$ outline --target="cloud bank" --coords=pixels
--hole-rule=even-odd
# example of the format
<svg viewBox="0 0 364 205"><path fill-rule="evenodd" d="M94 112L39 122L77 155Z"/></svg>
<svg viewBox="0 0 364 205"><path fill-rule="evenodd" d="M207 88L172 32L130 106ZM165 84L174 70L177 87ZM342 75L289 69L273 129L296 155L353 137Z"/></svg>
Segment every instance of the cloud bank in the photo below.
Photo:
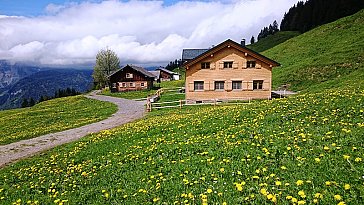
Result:
<svg viewBox="0 0 364 205"><path fill-rule="evenodd" d="M49 4L45 9L48 15L33 17L9 16L0 15L0 59L5 59L14 62L25 62L49 66L90 65L94 64L96 55L99 50L107 47L115 51L123 64L129 63L145 65L161 65L180 57L183 48L206 48L219 43L229 38L239 42L242 37L249 39L253 35L257 35L261 28L276 20L281 20L283 14L298 0L242 0L203 2L189 1L181 1L173 5L165 6L162 1L134 1L124 2L114 0L97 3L86 2L82 3L70 3L63 5Z"/></svg>

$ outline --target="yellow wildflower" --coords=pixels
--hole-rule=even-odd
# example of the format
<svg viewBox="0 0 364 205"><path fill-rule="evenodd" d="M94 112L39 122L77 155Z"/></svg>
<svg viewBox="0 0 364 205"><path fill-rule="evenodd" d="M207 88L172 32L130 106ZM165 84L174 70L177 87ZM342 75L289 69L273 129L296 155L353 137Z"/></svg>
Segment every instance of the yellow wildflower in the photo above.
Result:
<svg viewBox="0 0 364 205"><path fill-rule="evenodd" d="M344 187L345 190L348 190L352 187L348 184L345 184Z"/></svg>
<svg viewBox="0 0 364 205"><path fill-rule="evenodd" d="M342 200L342 197L339 195L334 195L334 199L338 201Z"/></svg>
<svg viewBox="0 0 364 205"><path fill-rule="evenodd" d="M302 180L297 180L296 185L299 186L303 184L305 182Z"/></svg>

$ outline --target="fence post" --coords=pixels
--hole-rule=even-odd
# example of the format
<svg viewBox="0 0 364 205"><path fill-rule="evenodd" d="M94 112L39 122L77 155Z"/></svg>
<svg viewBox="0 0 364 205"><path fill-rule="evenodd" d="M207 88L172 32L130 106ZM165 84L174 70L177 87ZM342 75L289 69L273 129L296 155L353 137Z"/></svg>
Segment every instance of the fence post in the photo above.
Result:
<svg viewBox="0 0 364 205"><path fill-rule="evenodd" d="M147 112L151 112L152 108L151 104L150 97L147 97Z"/></svg>
<svg viewBox="0 0 364 205"><path fill-rule="evenodd" d="M215 97L214 102L214 106L216 106L217 101Z"/></svg>
<svg viewBox="0 0 364 205"><path fill-rule="evenodd" d="M180 105L180 109L182 109L182 100L179 100Z"/></svg>

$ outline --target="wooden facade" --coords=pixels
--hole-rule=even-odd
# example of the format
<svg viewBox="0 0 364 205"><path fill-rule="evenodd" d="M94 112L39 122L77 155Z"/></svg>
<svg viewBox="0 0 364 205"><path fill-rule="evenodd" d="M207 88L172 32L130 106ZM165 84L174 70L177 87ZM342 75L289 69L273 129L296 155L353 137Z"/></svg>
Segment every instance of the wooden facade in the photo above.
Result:
<svg viewBox="0 0 364 205"><path fill-rule="evenodd" d="M145 70L144 68L131 65L128 65L109 76L110 83L111 87L111 92L117 92L134 91L139 90L150 89L153 87L154 75Z"/></svg>
<svg viewBox="0 0 364 205"><path fill-rule="evenodd" d="M185 86L186 100L194 102L199 101L203 101L215 99L232 99L236 98L245 99L264 99L271 98L272 72L272 68L280 64L251 50L245 47L245 45L239 44L230 39L210 49L185 63L184 66L186 69L186 82Z"/></svg>

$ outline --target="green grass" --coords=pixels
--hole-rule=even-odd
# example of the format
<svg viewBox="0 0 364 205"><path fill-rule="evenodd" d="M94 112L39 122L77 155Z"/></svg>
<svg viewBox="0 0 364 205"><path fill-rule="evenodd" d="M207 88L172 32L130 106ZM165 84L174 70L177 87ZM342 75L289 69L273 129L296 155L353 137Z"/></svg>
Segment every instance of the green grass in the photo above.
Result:
<svg viewBox="0 0 364 205"><path fill-rule="evenodd" d="M292 204L296 199L301 203L312 204L317 200L321 204L337 204L342 201L348 204L363 204L364 190L363 182L364 134L364 90L329 90L321 93L300 95L292 98L267 101L257 101L251 104L236 106L205 106L186 109L155 112L146 118L112 130L93 134L78 142L59 147L40 156L27 159L0 170L0 199L2 204L10 204L18 201L22 203L37 201L41 204L59 204L63 200L64 204L201 204L224 204Z"/></svg>
<svg viewBox="0 0 364 205"><path fill-rule="evenodd" d="M343 18L335 22L318 27L310 31L282 43L277 46L262 53L263 54L279 62L283 66L273 69L273 87L276 88L284 84L290 84L292 90L315 92L325 89L337 87L361 87L364 83L364 62L364 42L363 38L364 34L364 10L361 11L351 16Z"/></svg>
<svg viewBox="0 0 364 205"><path fill-rule="evenodd" d="M247 45L247 47L257 52L262 52L280 44L288 40L299 35L300 35L300 33L295 31L281 31L279 32L278 32L273 35L268 36L265 38L264 38L253 44Z"/></svg>
<svg viewBox="0 0 364 205"><path fill-rule="evenodd" d="M29 139L43 135L77 127L99 121L106 118L116 111L117 107L111 103L89 99L81 96L60 98L43 102L29 108L18 109L2 111L0 113L0 144L2 145L25 139Z"/></svg>

